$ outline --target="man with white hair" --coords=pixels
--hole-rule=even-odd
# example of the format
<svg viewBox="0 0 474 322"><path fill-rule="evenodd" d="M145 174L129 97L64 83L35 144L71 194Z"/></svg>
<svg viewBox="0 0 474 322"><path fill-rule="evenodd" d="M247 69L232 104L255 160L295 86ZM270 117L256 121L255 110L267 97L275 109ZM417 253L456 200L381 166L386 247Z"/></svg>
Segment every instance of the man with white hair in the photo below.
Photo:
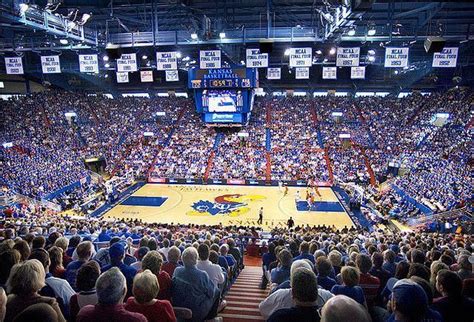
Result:
<svg viewBox="0 0 474 322"><path fill-rule="evenodd" d="M354 300L344 295L337 295L328 300L322 309L321 314L321 322L333 322L350 321L367 322L371 322L371 318L365 307L360 304Z"/></svg>
<svg viewBox="0 0 474 322"><path fill-rule="evenodd" d="M127 288L125 276L122 273L116 266L101 274L96 283L96 291L98 299L98 304L94 305L87 305L80 310L76 319L77 322L87 322L91 321L100 322L120 321L135 322L146 322L147 320L145 316L139 313L130 312L124 309L123 301L127 292Z"/></svg>
<svg viewBox="0 0 474 322"><path fill-rule="evenodd" d="M259 304L259 309L261 314L266 321L272 314L278 310L295 306L295 303L293 299L292 292L292 288L283 288L275 291ZM308 269L312 271L313 268L309 260L303 259L301 260L297 260L292 263L290 271L290 276L292 277L295 273L298 268L304 268ZM328 291L318 287L317 293L317 298L316 302L318 307L322 307L327 300L334 296ZM291 278L290 282L291 285Z"/></svg>
<svg viewBox="0 0 474 322"><path fill-rule="evenodd" d="M174 306L184 307L189 308L192 312L192 317L191 321L199 322L208 319L212 319L216 317L218 310L220 293L218 289L211 280L206 272L200 270L196 267L198 258L198 251L193 247L187 247L182 254L182 260L185 267L177 267L174 272L172 282L173 286L172 295L172 302Z"/></svg>

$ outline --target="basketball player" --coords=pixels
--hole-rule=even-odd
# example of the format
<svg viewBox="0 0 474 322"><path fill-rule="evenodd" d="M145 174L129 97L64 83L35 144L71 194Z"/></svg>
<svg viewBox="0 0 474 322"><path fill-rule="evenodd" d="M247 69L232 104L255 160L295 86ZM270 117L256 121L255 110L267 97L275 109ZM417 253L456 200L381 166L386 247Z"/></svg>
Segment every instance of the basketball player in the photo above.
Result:
<svg viewBox="0 0 474 322"><path fill-rule="evenodd" d="M299 191L297 191L295 195L295 201L297 202L301 201L301 196Z"/></svg>
<svg viewBox="0 0 474 322"><path fill-rule="evenodd" d="M319 190L317 185L314 186L314 191L317 196L322 199L322 196Z"/></svg>
<svg viewBox="0 0 474 322"><path fill-rule="evenodd" d="M286 183L284 185L284 198L287 194L288 196L289 189Z"/></svg>
<svg viewBox="0 0 474 322"><path fill-rule="evenodd" d="M308 201L309 207L308 211L309 209L310 211L312 207L315 202L315 194L316 193L312 192L310 194L309 203Z"/></svg>
<svg viewBox="0 0 474 322"><path fill-rule="evenodd" d="M283 183L280 179L280 181L278 181L278 186L279 192L282 192L283 190Z"/></svg>

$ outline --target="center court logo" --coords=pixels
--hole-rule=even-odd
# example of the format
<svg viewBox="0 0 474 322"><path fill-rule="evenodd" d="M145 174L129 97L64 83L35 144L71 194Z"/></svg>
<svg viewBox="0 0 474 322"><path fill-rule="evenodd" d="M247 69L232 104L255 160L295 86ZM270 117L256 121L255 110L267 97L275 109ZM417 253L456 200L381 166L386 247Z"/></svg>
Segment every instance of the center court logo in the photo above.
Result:
<svg viewBox="0 0 474 322"><path fill-rule="evenodd" d="M209 216L223 215L233 217L237 217L250 211L249 203L266 199L266 197L261 195L253 195L231 194L227 194L216 197L214 201L204 200L199 200L192 205L193 210L187 212L188 216Z"/></svg>

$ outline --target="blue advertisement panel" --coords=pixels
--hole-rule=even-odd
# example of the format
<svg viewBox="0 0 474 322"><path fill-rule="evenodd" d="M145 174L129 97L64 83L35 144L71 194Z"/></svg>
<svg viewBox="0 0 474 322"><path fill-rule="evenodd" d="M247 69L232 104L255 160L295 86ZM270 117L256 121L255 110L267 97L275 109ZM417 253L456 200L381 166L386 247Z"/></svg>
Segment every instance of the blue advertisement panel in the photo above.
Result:
<svg viewBox="0 0 474 322"><path fill-rule="evenodd" d="M205 113L204 116L204 121L208 123L241 123L242 121L242 114L238 113Z"/></svg>

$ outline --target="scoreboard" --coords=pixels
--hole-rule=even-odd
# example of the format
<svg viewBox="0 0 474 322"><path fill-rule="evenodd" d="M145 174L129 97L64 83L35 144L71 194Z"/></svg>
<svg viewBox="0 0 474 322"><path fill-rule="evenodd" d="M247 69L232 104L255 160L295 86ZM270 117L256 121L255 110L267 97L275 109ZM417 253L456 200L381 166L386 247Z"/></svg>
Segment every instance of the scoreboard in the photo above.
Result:
<svg viewBox="0 0 474 322"><path fill-rule="evenodd" d="M189 69L188 86L190 89L213 88L254 88L258 86L258 74L257 69L245 68L240 67L238 68L204 69Z"/></svg>
<svg viewBox="0 0 474 322"><path fill-rule="evenodd" d="M193 90L194 94L197 112L201 113L203 121L207 123L221 126L227 124L245 124L249 118L253 102L254 88L258 86L258 74L257 69L251 68L239 67L230 68L208 69L200 69L194 68L189 70L188 75L188 88Z"/></svg>

